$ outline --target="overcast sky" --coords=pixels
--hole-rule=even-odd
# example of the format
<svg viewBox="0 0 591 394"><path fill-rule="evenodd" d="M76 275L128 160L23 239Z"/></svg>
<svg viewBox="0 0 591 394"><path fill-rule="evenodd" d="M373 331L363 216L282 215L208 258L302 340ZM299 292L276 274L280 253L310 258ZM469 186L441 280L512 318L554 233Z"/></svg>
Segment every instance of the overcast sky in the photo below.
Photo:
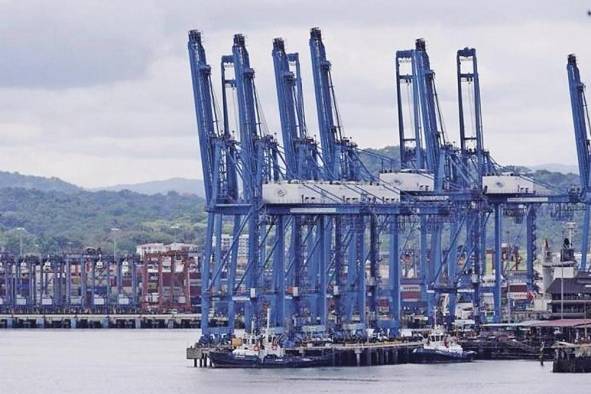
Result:
<svg viewBox="0 0 591 394"><path fill-rule="evenodd" d="M436 77L448 139L458 140L455 68L455 50L468 46L477 48L482 94L485 143L498 162L515 164L576 163L575 151L565 66L567 53L577 53L583 78L591 82L591 17L586 16L591 0L555 1L329 1L311 0L268 1L172 0L162 1L0 0L0 169L44 176L56 176L86 187L169 178L201 176L193 103L186 49L187 30L197 28L203 32L208 59L214 70L214 84L218 87L220 55L230 53L233 33L245 33L263 109L270 131L279 131L271 53L273 37L284 37L288 51L299 51L302 58L309 130L317 130L307 39L310 26L320 26L333 70L333 78L345 132L365 148L398 144L394 88L394 50L413 48L415 38L424 37Z"/></svg>

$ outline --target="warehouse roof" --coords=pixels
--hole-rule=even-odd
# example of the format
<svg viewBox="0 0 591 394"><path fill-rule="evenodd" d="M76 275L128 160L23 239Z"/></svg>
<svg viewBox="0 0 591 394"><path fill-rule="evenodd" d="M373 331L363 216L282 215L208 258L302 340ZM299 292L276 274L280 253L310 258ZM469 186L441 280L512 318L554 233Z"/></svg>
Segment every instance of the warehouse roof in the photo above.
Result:
<svg viewBox="0 0 591 394"><path fill-rule="evenodd" d="M523 322L522 325L532 327L541 327L564 328L584 328L591 325L591 319L558 319L556 320L543 320L531 321Z"/></svg>

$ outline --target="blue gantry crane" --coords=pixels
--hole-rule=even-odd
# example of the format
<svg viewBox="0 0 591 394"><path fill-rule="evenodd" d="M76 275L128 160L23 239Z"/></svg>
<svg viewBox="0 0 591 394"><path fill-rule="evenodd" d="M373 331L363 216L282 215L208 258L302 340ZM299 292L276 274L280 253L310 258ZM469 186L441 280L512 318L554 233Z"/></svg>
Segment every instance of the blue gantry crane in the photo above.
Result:
<svg viewBox="0 0 591 394"><path fill-rule="evenodd" d="M416 194L442 194L444 190L444 182L447 178L446 173L446 147L434 81L434 73L431 67L424 40L417 39L413 50L398 50L395 56L398 127L400 146L401 168L407 175L422 178L429 177L431 181L426 189L418 190L408 189L404 191ZM441 241L443 226L439 217L435 215L430 217L424 216L419 219L419 271L421 295L426 315L433 320L436 298L434 284L436 280L436 273L441 271L442 258Z"/></svg>
<svg viewBox="0 0 591 394"><path fill-rule="evenodd" d="M201 323L204 336L210 335L209 319L208 318L213 299L217 297L216 312L223 313L227 320L226 326L216 325L215 333L227 333L233 330L235 315L234 300L232 296L234 287L240 229L244 226L243 217L249 210L249 205L240 204L238 180L238 164L237 143L232 136L226 123L221 131L212 88L211 68L207 62L200 31L189 31L188 47L196 113L199 142L208 216L204 253L201 262L201 307L203 318ZM232 240L230 249L222 257L222 226L225 219L232 221ZM222 294L221 283L222 269L227 266L226 291ZM211 266L213 261L213 271Z"/></svg>
<svg viewBox="0 0 591 394"><path fill-rule="evenodd" d="M528 285L533 285L536 207L544 203L572 203L572 196L543 194L531 179L503 173L484 148L479 77L475 50L467 47L456 52L460 147L447 142L434 77L424 40L417 40L414 49L396 52L396 89L401 170L390 168L372 175L359 160L364 151L343 134L328 58L320 29L312 27L309 40L320 145L309 135L304 112L303 87L299 53L287 53L283 39L275 38L272 51L282 145L266 131L244 35L235 35L231 54L221 57L222 109L219 118L212 87L211 74L199 32L189 32L189 49L199 138L206 189L208 224L201 268L202 282L202 329L205 336L231 334L240 316L247 330L257 330L265 323L293 338L314 335L359 336L368 328L385 329L394 335L401 322L401 249L418 248L418 270L414 269L420 286L422 311L434 323L446 295L451 324L459 295L473 302L476 324L481 320L482 293L494 292L494 321L501 321L503 272L501 253L502 217L511 211L527 217ZM494 217L494 252L495 282L492 289L483 284L489 218Z"/></svg>
<svg viewBox="0 0 591 394"><path fill-rule="evenodd" d="M429 317L439 295L448 293L449 323L453 320L458 291L462 291L463 297L471 299L474 307L474 315L477 325L481 318L480 306L483 289L481 285L487 246L486 234L489 218L494 214L495 243L494 247L496 280L492 290L494 294L494 321L501 321L501 287L503 283L501 253L501 226L504 207L515 208L524 206L527 228L527 272L528 287L532 289L534 276L533 263L535 256L535 213L540 201L547 202L568 200L567 196L537 198L533 182L520 176L499 173L499 169L485 149L483 139L479 77L475 49L465 48L458 51L456 56L459 112L460 122L460 147L456 148L445 140L434 80L424 41L419 38L413 50L396 51L396 88L401 164L403 171L430 174L434 179L433 192L447 196L454 205L454 217L447 226L442 227L441 222L430 223L428 218L420 218L419 257L419 269L422 297ZM440 239L444 233L449 239L447 250L443 250Z"/></svg>
<svg viewBox="0 0 591 394"><path fill-rule="evenodd" d="M587 259L589 240L589 226L591 206L591 157L589 133L591 129L590 125L587 102L585 96L585 86L581 79L576 57L574 54L569 54L567 64L567 69L571 108L574 128L575 140L579 170L580 186L580 199L585 208L584 214L582 239L581 246L581 252L580 269L584 271L587 269Z"/></svg>
<svg viewBox="0 0 591 394"><path fill-rule="evenodd" d="M241 312L247 330L258 329L262 320L264 303L280 300L276 305L273 316L278 325L283 324L283 298L277 295L283 283L282 275L276 275L273 279L273 290L266 285L267 273L279 271L272 266L283 264L284 249L276 246L285 242L283 234L285 224L282 218L268 218L261 212L262 184L271 181L277 181L284 176L279 166L280 157L279 148L273 136L263 133L261 119L254 81L254 70L251 66L244 36L239 34L235 35L231 55L223 56L221 61L223 126L221 130L211 85L211 69L207 62L199 31L190 31L188 45L199 134L199 143L206 158L201 165L206 178L208 221L205 248L202 263L202 329L205 336L229 334L233 331L236 314ZM247 239L246 264L239 277L237 268L240 242L245 235ZM239 138L235 139L230 129L230 100L236 101L237 113L233 114L237 124ZM222 246L223 226L226 221L231 225L231 238L227 249ZM273 252L268 255L265 247L272 237L274 241ZM215 323L215 327L210 327L210 318ZM268 263L270 259L273 263L269 269Z"/></svg>
<svg viewBox="0 0 591 394"><path fill-rule="evenodd" d="M320 269L322 262L331 258L326 255L321 255L322 250L327 251L327 245L330 229L323 218L303 215L293 215L288 219L291 223L290 256L287 271L287 282L291 290L291 300L289 307L294 323L294 330L300 331L303 326L317 325L319 330L324 331L326 322L325 304L326 300L326 268ZM322 167L316 141L308 135L305 118L300 62L298 52L286 54L284 41L279 37L273 40L273 57L278 105L285 156L286 178L290 181L310 181L324 179L326 175ZM321 242L325 243L322 247L318 246Z"/></svg>

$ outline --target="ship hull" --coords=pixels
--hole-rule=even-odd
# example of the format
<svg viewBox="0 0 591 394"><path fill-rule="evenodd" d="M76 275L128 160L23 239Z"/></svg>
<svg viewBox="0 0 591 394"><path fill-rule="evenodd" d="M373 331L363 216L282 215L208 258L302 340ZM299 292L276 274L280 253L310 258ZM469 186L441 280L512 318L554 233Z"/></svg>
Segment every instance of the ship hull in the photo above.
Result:
<svg viewBox="0 0 591 394"><path fill-rule="evenodd" d="M332 356L330 355L307 357L294 356L276 357L265 357L263 360L256 356L250 356L240 357L228 352L211 352L209 355L213 368L304 368L328 366L332 365Z"/></svg>
<svg viewBox="0 0 591 394"><path fill-rule="evenodd" d="M421 348L413 350L410 356L410 362L413 363L426 364L449 363L456 363L469 362L473 361L475 353L470 351L465 351L461 353L455 353L436 350L424 349Z"/></svg>
<svg viewBox="0 0 591 394"><path fill-rule="evenodd" d="M577 357L575 358L554 360L553 365L553 372L564 373L591 373L591 357Z"/></svg>

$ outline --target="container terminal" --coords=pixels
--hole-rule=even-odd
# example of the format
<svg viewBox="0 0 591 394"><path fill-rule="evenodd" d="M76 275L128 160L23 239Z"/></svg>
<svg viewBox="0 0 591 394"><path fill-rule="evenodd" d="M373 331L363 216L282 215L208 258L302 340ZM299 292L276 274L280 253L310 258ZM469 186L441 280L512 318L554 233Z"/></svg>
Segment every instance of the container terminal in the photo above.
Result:
<svg viewBox="0 0 591 394"><path fill-rule="evenodd" d="M140 254L129 256L104 255L100 250L88 248L83 253L48 257L0 255L0 327L13 328L197 328L199 323L200 282L197 255L195 251L180 245L173 244L155 251L155 245L149 244L145 253L140 245Z"/></svg>
<svg viewBox="0 0 591 394"><path fill-rule="evenodd" d="M393 80L398 127L393 140L400 145L400 162L360 147L345 135L331 74L333 69L318 27L308 33L317 127L307 127L304 105L304 91L299 52L288 52L282 37L270 41L281 139L268 130L255 87L255 77L244 35L235 34L229 54L220 58L220 84L214 81L200 31L190 30L188 47L208 219L203 251L149 252L133 256L109 256L91 249L75 254L48 257L0 255L0 327L50 327L201 328L201 337L186 353L195 365L207 366L211 351L236 348L236 329L252 335L268 327L278 336L287 353L319 356L331 351L332 365L367 365L406 362L428 327L441 326L459 336L461 345L481 358L548 358L552 353L552 342L560 339L573 342L588 340L591 323L591 279L587 264L590 212L590 183L589 120L583 85L575 55L568 55L566 67L571 104L581 184L567 190L559 190L497 163L485 146L476 48L462 48L455 52L460 145L455 146L446 130L425 40L417 39L412 48L394 51ZM537 239L537 216L544 211L556 212L556 225L565 227L562 241ZM525 235L525 251L505 237L505 227L519 228ZM583 215L581 245L574 245L574 213L581 210ZM376 174L363 165L362 155L373 155L382 163ZM217 101L213 86L221 86L221 101Z"/></svg>
<svg viewBox="0 0 591 394"><path fill-rule="evenodd" d="M539 340L551 331L551 341L568 334L573 341L588 340L590 286L587 262L590 212L590 187L589 116L575 54L565 58L572 112L574 134L581 184L562 191L498 164L485 146L477 50L471 47L461 48L455 53L459 130L445 130L436 83L425 40L417 39L414 46L393 51L393 85L398 126L392 142L400 147L400 164L361 147L343 132L347 116L339 111L331 72L339 66L331 64L319 27L308 31L312 81L303 81L300 52L289 52L282 37L268 41L273 62L280 130L269 130L256 88L255 69L243 34L235 34L216 71L208 62L202 31L189 31L188 48L208 218L207 231L199 266L201 277L201 338L186 353L198 365L208 365L208 355L221 349L237 349L235 328L244 327L247 337L272 330L288 352L335 351L335 366L352 354L370 354L352 364L372 364L383 349L412 349L416 330L440 325L463 335L464 344L492 357L540 354L547 344ZM537 217L547 209L555 212L556 225L566 228L562 241L538 239ZM318 125L309 125L304 108L304 83L312 85ZM505 228L518 226L525 235L524 254L505 237ZM574 245L574 211L582 211L582 242ZM381 171L373 172L363 164L362 155L378 155ZM242 238L247 237L246 259L238 259L238 247ZM230 236L228 249L215 241ZM528 337L522 341L514 339L518 332ZM502 331L513 339L504 342ZM213 93L221 85L221 96ZM459 146L451 142L459 135ZM492 338L483 335L494 330Z"/></svg>

